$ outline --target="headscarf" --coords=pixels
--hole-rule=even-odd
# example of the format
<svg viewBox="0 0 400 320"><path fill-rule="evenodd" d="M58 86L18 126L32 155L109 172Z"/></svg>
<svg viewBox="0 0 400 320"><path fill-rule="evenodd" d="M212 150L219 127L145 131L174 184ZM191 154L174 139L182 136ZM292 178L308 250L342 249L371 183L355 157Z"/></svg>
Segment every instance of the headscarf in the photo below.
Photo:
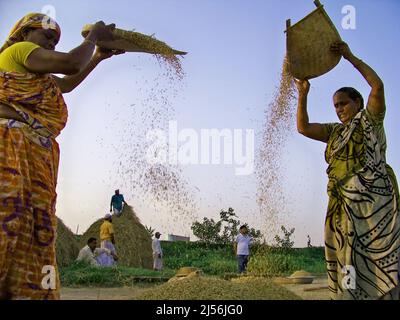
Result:
<svg viewBox="0 0 400 320"><path fill-rule="evenodd" d="M10 32L8 38L0 50L0 53L7 48L16 43L23 41L23 31L27 29L50 29L56 31L59 39L61 35L61 30L59 26L54 19L44 14L40 13L30 13L25 16L17 22Z"/></svg>

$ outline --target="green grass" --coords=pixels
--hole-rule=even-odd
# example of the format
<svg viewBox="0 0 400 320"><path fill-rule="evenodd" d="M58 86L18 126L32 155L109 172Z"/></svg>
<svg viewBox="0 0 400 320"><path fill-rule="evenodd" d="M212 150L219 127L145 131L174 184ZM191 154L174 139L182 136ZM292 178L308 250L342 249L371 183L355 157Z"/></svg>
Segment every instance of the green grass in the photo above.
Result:
<svg viewBox="0 0 400 320"><path fill-rule="evenodd" d="M60 269L60 279L63 286L91 286L114 287L130 285L134 282L143 281L156 281L155 277L161 279L172 277L175 273L175 271L167 269L161 272L154 271L154 270L120 266L112 267L94 267L80 262L76 262L71 265Z"/></svg>
<svg viewBox="0 0 400 320"><path fill-rule="evenodd" d="M304 270L314 274L321 274L326 273L326 267L324 257L324 252L323 248L284 249L268 248L258 248L253 254L248 265L248 272L253 275L258 276L287 276L298 270Z"/></svg>
<svg viewBox="0 0 400 320"><path fill-rule="evenodd" d="M217 275L221 276L227 273L237 273L237 262L232 245L207 245L202 243L192 242L162 242L162 246L164 251L164 265L171 269L178 269L185 266L190 266L202 269L204 273L211 275ZM326 273L326 267L324 257L324 247L307 248L281 249L262 246L254 246L251 250L251 257L249 261L258 259L262 265L262 260L268 260L270 268L271 266L274 272L268 274L270 275L288 275L297 270L305 270L309 272L317 274Z"/></svg>
<svg viewBox="0 0 400 320"><path fill-rule="evenodd" d="M237 263L234 254L232 246L222 245L206 245L201 243L191 242L162 242L162 246L164 254L164 262L165 266L171 269L178 269L182 267L188 266L200 268L205 274L214 275L220 275L226 273L236 272L237 268Z"/></svg>
<svg viewBox="0 0 400 320"><path fill-rule="evenodd" d="M151 281L153 277L164 278L172 277L179 268L187 266L196 267L200 269L207 275L222 277L237 274L237 264L232 245L207 245L196 242L169 242L163 241L162 246L164 253L164 262L165 270L161 272L145 269L120 266L109 268L92 267L81 263L75 263L67 267L60 268L60 275L62 286L101 286L106 287L130 285L136 281ZM324 248L320 247L283 250L275 248L258 246L260 247L252 247L248 271L251 275L262 276L276 276L289 275L297 270L305 270L314 274L321 274L326 273L326 269L324 257Z"/></svg>

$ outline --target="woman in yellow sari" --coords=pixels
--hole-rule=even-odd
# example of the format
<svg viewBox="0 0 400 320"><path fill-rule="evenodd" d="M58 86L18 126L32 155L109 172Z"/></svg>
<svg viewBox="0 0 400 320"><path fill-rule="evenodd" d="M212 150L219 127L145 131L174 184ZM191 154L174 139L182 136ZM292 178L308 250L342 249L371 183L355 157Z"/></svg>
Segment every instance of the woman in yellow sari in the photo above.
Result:
<svg viewBox="0 0 400 320"><path fill-rule="evenodd" d="M400 237L399 192L394 172L386 162L386 139L383 124L386 109L383 83L375 71L361 60L354 56L346 43L340 42L332 45L331 51L340 54L358 70L372 88L365 110L363 98L356 89L347 87L339 89L333 96L334 107L341 123L328 124L310 123L307 111L307 97L310 85L307 80L295 80L299 93L297 120L298 131L306 137L327 143L325 157L328 164L327 174L329 179L328 186L329 203L325 224L325 253L327 265L329 287L332 299L399 299L399 263Z"/></svg>
<svg viewBox="0 0 400 320"><path fill-rule="evenodd" d="M96 40L112 40L112 29L116 26L98 22L82 43L68 53L54 51L61 34L60 28L55 21L42 14L33 13L22 18L11 31L7 40L0 50L0 220L0 299L59 299L59 280L55 256L56 219L55 215L57 175L59 159L59 148L55 139L64 127L67 120L67 107L63 99L62 93L69 92L82 82L101 60L123 52L113 52L95 48ZM63 78L56 77L51 73L66 74Z"/></svg>

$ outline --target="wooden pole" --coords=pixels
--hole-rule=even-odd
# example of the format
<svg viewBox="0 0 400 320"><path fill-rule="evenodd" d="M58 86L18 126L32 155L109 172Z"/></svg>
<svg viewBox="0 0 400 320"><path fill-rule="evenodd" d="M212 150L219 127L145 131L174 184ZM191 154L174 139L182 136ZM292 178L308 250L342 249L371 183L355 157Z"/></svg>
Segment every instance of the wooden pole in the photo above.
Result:
<svg viewBox="0 0 400 320"><path fill-rule="evenodd" d="M322 6L322 5L319 0L315 0L314 3L318 8Z"/></svg>
<svg viewBox="0 0 400 320"><path fill-rule="evenodd" d="M308 288L304 288L303 291L307 292L312 291L325 290L330 288L327 286L317 286L319 287Z"/></svg>

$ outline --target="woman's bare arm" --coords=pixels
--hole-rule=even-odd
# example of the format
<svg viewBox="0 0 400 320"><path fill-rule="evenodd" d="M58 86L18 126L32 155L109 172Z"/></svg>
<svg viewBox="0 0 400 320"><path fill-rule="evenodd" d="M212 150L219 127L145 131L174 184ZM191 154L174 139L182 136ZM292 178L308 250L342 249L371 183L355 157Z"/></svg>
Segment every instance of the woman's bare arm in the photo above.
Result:
<svg viewBox="0 0 400 320"><path fill-rule="evenodd" d="M348 45L344 42L339 42L332 45L331 49L332 51L340 54L347 60L359 71L370 86L371 90L368 101L367 106L369 112L374 115L378 115L383 113L386 108L385 103L384 86L383 82L374 70L368 65L354 55L351 51Z"/></svg>
<svg viewBox="0 0 400 320"><path fill-rule="evenodd" d="M297 129L299 133L309 138L320 141L327 143L329 136L328 131L325 125L318 123L310 123L307 108L307 98L310 86L309 80L295 80L296 84L299 94L298 100L297 119Z"/></svg>
<svg viewBox="0 0 400 320"><path fill-rule="evenodd" d="M112 50L104 49L97 47L95 54L93 56L89 62L82 70L75 74L66 76L61 78L56 76L53 76L58 85L63 93L68 93L75 89L96 67L102 60L109 58L114 55L118 55L124 53L124 51L118 50Z"/></svg>
<svg viewBox="0 0 400 320"><path fill-rule="evenodd" d="M112 38L112 30L116 25L110 25L106 26L103 22L98 22L83 42L83 43L69 52L65 53L39 48L33 51L29 56L26 62L25 67L29 70L35 73L59 73L69 75L78 73L87 66L91 59L95 48L95 41L100 40L108 39Z"/></svg>

